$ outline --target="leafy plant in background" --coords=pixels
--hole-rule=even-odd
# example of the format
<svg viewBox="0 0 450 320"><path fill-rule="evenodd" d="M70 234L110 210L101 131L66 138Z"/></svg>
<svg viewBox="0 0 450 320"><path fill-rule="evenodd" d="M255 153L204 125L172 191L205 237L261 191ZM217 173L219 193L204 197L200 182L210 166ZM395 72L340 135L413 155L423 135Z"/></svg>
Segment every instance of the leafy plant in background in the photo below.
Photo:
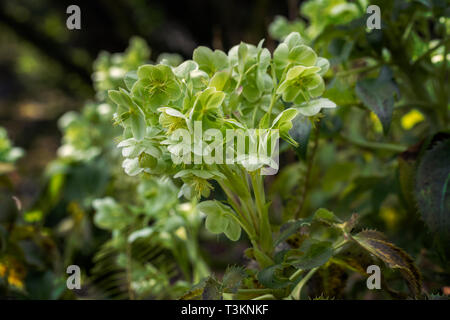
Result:
<svg viewBox="0 0 450 320"><path fill-rule="evenodd" d="M297 19L290 21L282 16L276 16L274 20L269 27L269 32L272 37L276 39L282 39L292 32L299 32L306 40L313 40L329 26L345 24L357 18L361 17L365 14L368 4L368 0L359 0L354 2L343 0L318 0L316 1L306 1L301 4L300 14L304 19ZM305 22L305 19L309 22Z"/></svg>
<svg viewBox="0 0 450 320"><path fill-rule="evenodd" d="M450 199L447 184L450 174L447 149L449 136L449 95L448 66L449 29L448 4L444 1L370 1L381 8L381 30L366 30L365 8L370 3L343 1L338 2L343 12L353 12L353 8L359 7L359 13L351 19L328 19L328 14L319 21L315 20L313 7L320 7L324 11L335 11L338 1L307 1L301 6L300 15L308 18L310 25L300 31L314 48L330 61L333 74L327 72L328 85L324 96L334 101L339 107L336 113L323 121L318 132L323 139L333 138L336 147L323 147L321 151L314 146L319 140L312 141L309 160L314 159L322 172L313 172L308 184L310 199L302 208L321 206L329 207L338 202L334 207L339 215L350 209L359 212L365 225L384 229L411 252L418 254L422 247L431 249L422 250L420 259L425 266L434 263L441 266L433 269L424 266L424 281L432 293L441 290L432 282L437 278L449 280L448 260L450 247L448 246ZM270 26L271 35L282 40L299 22L289 22L285 19L278 19ZM299 130L299 138L308 141L311 130ZM305 157L306 151L302 149L298 156ZM332 163L324 157L332 157L336 160ZM281 180L275 186L286 185ZM323 179L321 183L314 183L319 179ZM325 197L319 190L326 191Z"/></svg>
<svg viewBox="0 0 450 320"><path fill-rule="evenodd" d="M0 214L0 288L6 295L11 288L14 290L21 290L23 287L24 272L23 261L20 260L20 248L15 247L8 241L11 232L14 231L14 227L17 222L17 217L19 210L18 206L13 197L13 184L7 174L15 170L14 164L24 153L22 149L14 147L8 137L6 130L0 126L0 188L1 194L0 203L2 207Z"/></svg>
<svg viewBox="0 0 450 320"><path fill-rule="evenodd" d="M14 163L23 156L24 152L21 148L14 147L9 139L6 130L0 126L0 157L1 169L0 173L3 174L7 173L14 168Z"/></svg>
<svg viewBox="0 0 450 320"><path fill-rule="evenodd" d="M0 128L0 246L0 296L9 298L14 297L18 298L25 297L28 293L33 292L37 298L44 297L46 293L56 298L60 295L65 284L63 281L55 282L50 286L43 285L43 278L51 278L62 271L57 261L58 255L56 244L46 231L23 220L21 202L15 195L15 162L24 155L24 151L12 145L4 128ZM42 277L36 275L36 271L43 271Z"/></svg>
<svg viewBox="0 0 450 320"><path fill-rule="evenodd" d="M176 198L175 187L169 180L146 179L140 182L132 179L126 179L117 163L120 153L116 147L114 139L119 134L118 128L111 125L113 109L103 91L117 87L124 72L149 61L150 50L142 39L132 38L128 49L122 54L101 53L94 65L94 84L98 92L96 101L87 103L80 112L71 111L62 116L58 123L63 133L62 144L58 151L58 158L49 165L46 173L47 185L34 205L24 213L24 221L40 230L52 231L49 238L60 243L62 255L56 259L60 273L46 277L43 281L48 286L57 281L63 286L59 289L38 295L24 286L24 297L52 299L66 297L64 266L81 263L87 269L82 271L85 291L76 293L88 298L128 298L132 299L153 298L175 298L193 282L206 275L208 269L199 253L196 241L200 216L192 203L179 203ZM177 55L163 54L159 60L164 63L177 63ZM85 260L93 260L86 265ZM107 229L108 233L98 231ZM108 240L109 231L112 237Z"/></svg>
<svg viewBox="0 0 450 320"><path fill-rule="evenodd" d="M177 190L170 180L164 179L146 178L137 187L137 202L132 204L124 202L120 204L110 197L94 200L93 205L96 210L94 221L98 227L112 232L112 237L96 254L94 259L93 280L94 289L102 288L101 297L128 298L132 299L137 298L170 299L176 298L184 292L194 283L207 276L209 271L199 252L198 241L198 234L202 219L191 202L179 203L177 197Z"/></svg>
<svg viewBox="0 0 450 320"><path fill-rule="evenodd" d="M149 177L136 186L134 201L116 200L110 197L95 199L92 204L95 210L94 223L97 227L112 232L112 238L102 245L101 249L95 253L91 282L93 289L89 296L99 298L119 298L140 299L144 298L161 299L177 298L192 282L197 281L208 274L208 269L199 251L198 244L198 230L201 219L193 203L179 203L176 196L177 192L171 181L167 179L161 180L154 179Z"/></svg>

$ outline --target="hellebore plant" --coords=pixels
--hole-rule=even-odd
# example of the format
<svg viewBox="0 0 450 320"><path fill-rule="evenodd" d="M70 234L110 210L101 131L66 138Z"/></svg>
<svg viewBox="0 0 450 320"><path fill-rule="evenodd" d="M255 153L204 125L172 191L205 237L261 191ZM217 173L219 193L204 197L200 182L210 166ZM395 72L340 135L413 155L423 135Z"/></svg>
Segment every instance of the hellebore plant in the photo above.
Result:
<svg viewBox="0 0 450 320"><path fill-rule="evenodd" d="M253 255L262 269L273 264L274 246L268 212L270 204L266 199L263 178L265 168L277 169L277 165L266 158L253 158L248 154L237 156L234 162L222 161L177 161L177 159L193 159L224 146L229 138L216 139L209 144L204 142L213 140L208 129L248 131L254 129L276 131L282 139L296 147L297 143L289 134L293 119L298 116L314 117L323 108L332 108L336 105L327 99L319 98L326 88L322 76L328 70L329 64L327 60L319 57L310 47L306 46L298 33L292 33L277 47L272 56L268 49L262 47L263 40L257 46L243 43L232 48L227 54L219 50L213 51L205 47L198 47L193 54L193 60L188 60L175 67L161 63L157 65L144 65L124 76L125 88L109 91L109 98L118 105L115 119L123 128L123 139L119 146L125 159L122 166L130 176L143 172L156 175L171 175L184 181L179 195L198 200L209 197L213 186L210 182L215 180L227 196L227 201L208 200L198 203L198 210L206 215L206 229L217 234L223 233L231 240L239 240L242 228L252 242ZM184 130L194 136L194 147L186 149L179 141L178 130ZM274 135L264 137L270 145L269 158L277 157ZM199 124L202 136L195 138ZM259 139L263 138L262 131L256 131ZM249 149L247 140L244 150ZM236 150L230 152L236 154Z"/></svg>

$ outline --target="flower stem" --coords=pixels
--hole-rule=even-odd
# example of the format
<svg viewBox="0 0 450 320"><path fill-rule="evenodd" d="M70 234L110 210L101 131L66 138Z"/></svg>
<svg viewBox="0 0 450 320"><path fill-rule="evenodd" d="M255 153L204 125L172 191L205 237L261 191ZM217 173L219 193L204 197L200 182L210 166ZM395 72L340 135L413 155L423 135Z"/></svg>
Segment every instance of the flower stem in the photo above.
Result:
<svg viewBox="0 0 450 320"><path fill-rule="evenodd" d="M300 300L301 295L301 291L304 286L319 268L320 267L316 267L316 268L311 269L302 279L291 292L290 297L295 300Z"/></svg>
<svg viewBox="0 0 450 320"><path fill-rule="evenodd" d="M319 134L320 130L319 128L319 124L317 124L315 128L315 131L314 144L312 148L310 157L309 157L307 166L306 177L301 196L299 203L299 204L294 212L294 218L297 219L300 217L303 208L306 200L309 189L312 172L312 169L316 153L318 148L319 140Z"/></svg>
<svg viewBox="0 0 450 320"><path fill-rule="evenodd" d="M268 211L265 202L265 194L262 177L260 174L260 170L250 173L255 199L258 211L259 219L259 232L260 230L259 239L259 243L261 247L265 253L270 255L273 250L272 233L269 218Z"/></svg>

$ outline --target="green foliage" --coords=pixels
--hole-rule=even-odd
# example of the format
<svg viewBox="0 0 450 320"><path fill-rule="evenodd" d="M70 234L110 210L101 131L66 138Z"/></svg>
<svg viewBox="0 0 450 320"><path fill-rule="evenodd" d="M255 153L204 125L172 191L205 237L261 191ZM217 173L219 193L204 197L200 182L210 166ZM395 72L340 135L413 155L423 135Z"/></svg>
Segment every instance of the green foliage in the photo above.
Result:
<svg viewBox="0 0 450 320"><path fill-rule="evenodd" d="M244 280L247 276L246 272L240 267L232 266L234 267L228 267L223 276L221 281L212 276L205 278L191 289L188 293L184 294L180 299L185 300L222 300L224 295L236 294L241 286Z"/></svg>
<svg viewBox="0 0 450 320"><path fill-rule="evenodd" d="M24 155L24 151L20 148L12 146L11 142L8 137L6 130L0 126L0 174L4 174L14 169L13 164L20 158Z"/></svg>
<svg viewBox="0 0 450 320"><path fill-rule="evenodd" d="M4 298L25 298L32 296L42 299L58 299L64 296L65 282L61 280L58 270L56 270L54 261L57 257L57 245L46 229L31 223L22 217L22 203L15 195L15 184L9 175L14 173L16 161L24 155L22 148L14 147L8 137L5 129L0 127L0 259L0 296Z"/></svg>
<svg viewBox="0 0 450 320"><path fill-rule="evenodd" d="M93 206L97 213L96 214L94 221L97 226L103 229L112 230L116 229L118 230L122 229L128 225L129 221L132 221L132 217L127 214L112 198L108 197L107 198L94 200Z"/></svg>
<svg viewBox="0 0 450 320"><path fill-rule="evenodd" d="M137 71L138 79L129 90L110 91L110 98L118 105L116 120L123 126L125 142L131 139L148 141L148 145L139 152L127 155L124 164L129 172L135 173L139 172L137 159L143 152L150 154L157 149L163 155L159 158L169 167L178 166L168 156L179 156L181 145L170 136L177 129L182 128L193 131L194 121L201 121L203 131L212 128L265 128L280 129L280 136L295 145L288 132L292 126L291 122L298 112L296 108L285 108L282 104L295 100L301 110L309 110L308 116L313 115L320 111L320 107L299 104L306 101L316 105L318 101L310 100L323 94L324 85L321 75L326 69L325 59L318 58L312 49L304 45L300 35L294 33L276 49L272 60L270 52L262 46L262 42L257 46L243 43L234 47L226 54L218 50L214 51L204 47L200 47L194 51L193 60L187 60L175 68L160 64L156 66L148 65L140 66ZM194 174L195 178L182 177L186 184L182 188L184 196L200 195L207 196L210 188L206 180L211 179ZM239 164L249 171L254 171L262 167L264 162L250 168L244 158ZM139 121L132 121L124 116L138 114ZM147 173L156 173L154 168L141 168ZM319 106L333 108L333 104L329 102ZM198 172L207 168L199 166L192 166ZM141 122L146 121L148 127L146 134ZM183 154L184 157L196 155ZM300 83L306 84L298 87Z"/></svg>
<svg viewBox="0 0 450 320"><path fill-rule="evenodd" d="M255 257L261 265L271 264L272 236L264 190L260 173L263 167L273 167L271 149L267 158L259 159L254 164L248 156L237 156L237 163L232 165L219 163L198 164L189 160L206 151L203 142L195 141L193 150L187 145L180 144L172 134L177 129L185 129L195 136L196 121L201 123L204 135L209 128L267 129L278 130L281 137L293 145L298 145L289 135L293 121L299 112L312 116L317 114L323 108L335 108L330 100L315 100L325 91L322 76L328 67L326 59L319 58L311 48L306 46L298 33L293 33L274 51L273 60L268 49L262 48L263 40L256 46L244 43L234 47L226 54L222 51L199 47L193 52L193 60L185 61L176 67L143 65L137 69L138 80L133 84L129 92L124 89L110 91L110 98L118 105L116 120L124 129L123 140L119 145L125 158L123 166L128 174L134 175L143 171L152 174L161 174L153 165L142 167L141 154L146 153L165 163L164 168L172 168L175 178L181 178L184 183L180 191L187 199L209 197L212 186L208 180L215 180L226 194L229 207L217 201L207 201L199 204L199 210L207 215L206 228L213 233L224 233L232 240L238 240L243 229L253 242ZM137 129L135 124L122 115L136 113L145 121L148 129ZM173 160L181 155L189 161L182 163ZM131 151L129 146L139 143L140 147ZM222 141L214 141L220 146L226 144L226 138ZM286 106L291 102L295 102L291 108ZM242 176L251 181L243 181ZM165 169L164 174L170 173Z"/></svg>
<svg viewBox="0 0 450 320"><path fill-rule="evenodd" d="M327 26L334 26L348 23L355 19L364 15L365 9L368 5L368 1L364 0L360 0L353 2L342 0L310 0L302 3L299 14L309 22L307 26L304 20L300 19L289 21L285 18L278 15L269 27L269 32L272 37L279 40L284 39L290 32L298 32L307 37L307 39L313 39L322 33Z"/></svg>
<svg viewBox="0 0 450 320"><path fill-rule="evenodd" d="M392 80L392 72L387 67L383 67L377 79L366 79L359 81L356 85L356 94L366 106L376 114L382 123L385 134L389 129L390 123L391 123L394 106L394 97L398 90L396 85Z"/></svg>
<svg viewBox="0 0 450 320"><path fill-rule="evenodd" d="M312 269L320 266L326 263L331 257L333 253L332 247L330 242L326 241L305 241L299 248L301 255L297 257L295 252L286 259L286 262L290 263L297 268L302 269Z"/></svg>
<svg viewBox="0 0 450 320"><path fill-rule="evenodd" d="M137 204L118 203L110 197L95 200L93 204L96 211L93 222L100 228L112 231L112 239L105 243L95 259L96 264L92 271L94 276L91 280L95 289L91 294L111 296L118 298L124 295L130 299L155 298L175 298L188 288L189 280L197 281L206 275L206 266L199 255L196 241L196 234L201 221L197 215L195 209L188 203L177 207L176 189L170 180L146 179L140 183L137 189ZM114 279L122 281L123 285L114 284L111 288L108 279ZM173 278L183 278L175 283L169 286ZM121 288L127 288L122 292L115 292ZM109 267L105 268L106 264L114 267Z"/></svg>
<svg viewBox="0 0 450 320"><path fill-rule="evenodd" d="M137 72L138 80L133 84L132 91L133 97L147 113L156 111L157 107L164 105L171 101L177 100L181 94L181 89L170 67L163 65L159 65L155 66L151 65L146 65L138 68ZM131 108L131 105L127 106Z"/></svg>
<svg viewBox="0 0 450 320"><path fill-rule="evenodd" d="M45 187L35 203L21 215L21 203L14 198L12 182L7 178L20 154L0 128L0 176L7 192L1 194L0 239L0 287L7 297L72 298L80 293L67 292L59 266L81 261L93 261L83 270L86 298L121 299L249 299L366 298L367 267L376 264L383 267L382 290L370 293L377 298L440 298L428 293L441 290L436 280L448 277L449 191L449 158L448 5L442 1L372 1L382 8L382 30L367 30L365 13L369 1L309 0L302 4L299 19L292 21L278 16L268 31L279 42L271 53L262 40L256 45L241 42L226 52L199 46L188 61L175 54L164 54L150 62L150 50L142 39L133 38L128 49L122 54L101 53L94 66L95 101L86 103L80 112L68 112L58 121L63 135L57 158L47 169ZM244 151L250 153L250 141L268 141L268 156L257 158L249 154L239 155L229 164L223 156L238 154L237 146L228 147L227 143L254 129L256 133L244 142ZM204 252L224 245L220 259ZM209 162L197 158L213 154L223 161ZM277 176L264 178L266 169L281 170ZM228 128L238 133L232 138L223 136ZM186 131L192 139L186 142L179 134ZM276 133L281 137L279 148L275 148ZM236 261L226 260L236 251ZM224 267L239 260L239 265ZM279 165L272 157L280 156ZM419 211L424 224L415 213Z"/></svg>
<svg viewBox="0 0 450 320"><path fill-rule="evenodd" d="M352 238L364 248L385 262L392 268L399 268L409 284L411 291L416 298L420 296L422 287L421 276L411 257L402 250L386 241L384 235L372 230L367 230L359 233Z"/></svg>
<svg viewBox="0 0 450 320"><path fill-rule="evenodd" d="M306 282L314 275L318 280L326 277L329 282L323 282L320 286L324 290L324 286L329 286L329 290L336 292L345 285L346 273L344 269L348 268L367 276L366 271L367 266L374 263L369 253L381 259L391 268L400 270L410 286L413 297L417 298L421 296L421 276L411 258L405 252L386 240L385 236L378 231L366 230L353 235L349 232L357 225L354 217L342 223L332 212L320 208L315 214L313 219L291 222L282 232L280 238L290 244L291 248L278 251L275 256L275 264L262 269L257 276L259 283L265 287L271 289L271 293L277 296L297 299L301 297L301 291ZM308 231L302 233L302 240L298 242L289 241L295 233L292 232L301 227ZM368 252L361 252L354 248L356 242ZM327 230L324 234L316 231L320 229ZM330 274L331 270L336 270L337 274ZM386 290L390 290L387 286Z"/></svg>
<svg viewBox="0 0 450 320"><path fill-rule="evenodd" d="M307 1L300 10L300 19L292 22L277 18L269 29L273 37L283 41L288 34L283 32L297 25L304 42L327 59L334 73L328 72L323 75L326 85L323 97L331 99L338 107L336 113L322 112L327 115L315 129L295 128L303 122L296 122L290 134L306 146L296 151L298 156L306 160L306 166L296 165L306 171L305 177L296 178L297 185L281 172L271 193L282 191L299 194L293 197L283 197L281 204L277 203L277 209L287 213L298 209L298 217L308 217L319 207L332 208L340 219L349 216L349 211L358 212L364 225L383 229L391 236L401 239L400 243L409 252L425 256L448 272L448 240L446 236L447 196L446 181L448 174L446 151L449 127L448 40L448 18L445 13L449 6L443 1L429 2L395 1L371 1L381 8L381 30L366 30L365 10L370 3L347 1ZM400 269L410 288L413 297L422 297L420 278L411 258L398 248L386 243L386 239L372 238L363 241L369 251L395 269ZM372 259L358 250L344 250L334 256L327 268L337 261L351 270L365 274L365 268ZM321 268L309 279L313 284L309 291L319 296L325 291ZM305 229L291 237L288 242L300 246L305 240ZM395 298L405 298L404 294L383 284L387 293ZM327 221L328 211L322 211L322 221L330 225L337 222ZM424 271L424 282L437 276ZM416 211L420 212L427 228L417 219ZM347 225L346 232L350 232L351 225ZM322 292L313 290L317 287L322 288Z"/></svg>
<svg viewBox="0 0 450 320"><path fill-rule="evenodd" d="M424 153L417 170L415 189L415 193L419 209L423 219L426 223L430 230L437 234L441 241L448 241L450 226L450 193L449 189L450 171L449 158L450 160L450 140L446 139L437 143Z"/></svg>
<svg viewBox="0 0 450 320"><path fill-rule="evenodd" d="M210 201L202 201L197 207L199 211L207 216L205 224L206 228L211 232L216 234L225 233L229 239L235 241L239 240L241 232L241 228L239 224L239 220L236 219L234 214L231 208L217 201Z"/></svg>
<svg viewBox="0 0 450 320"><path fill-rule="evenodd" d="M177 202L177 190L170 180L146 179L141 182L123 178L122 171L117 161L120 154L117 149L115 140L120 131L118 127L112 125L113 111L110 104L121 101L133 113L126 115L137 137L142 129L146 130L145 124L139 123L140 108L127 99L128 95L117 95L110 100L103 94L105 90L116 89L124 84L123 77L127 74L125 85L133 80L129 70L148 62L149 50L143 39L133 38L125 53L111 55L103 52L94 66L94 80L98 92L97 101L87 103L80 112L71 111L63 115L58 123L63 134L62 145L58 151L58 158L48 166L47 175L48 183L37 202L24 214L29 221L41 225L57 219L56 235L47 241L64 240L62 263L70 265L73 260L92 255L94 266L91 270L82 270L83 274L89 274L83 282L89 283L88 297L129 299L156 298L176 298L193 283L206 276L208 268L202 259L196 241L201 220L193 204ZM139 162L144 166L153 166L154 161L160 154L147 149L147 153L142 153ZM123 142L126 156L140 151L141 145ZM177 56L161 57L161 63L173 63ZM51 281L62 275L54 274L44 279ZM61 294L67 295L67 291L62 289ZM41 230L32 231L38 235Z"/></svg>
<svg viewBox="0 0 450 320"><path fill-rule="evenodd" d="M404 42L414 41L412 54L401 49L393 39L403 19L395 26L384 15L385 27L380 31L367 32L363 17L367 3L340 1L307 1L301 11L308 19L309 25L302 22L288 23L280 17L271 29L282 41L271 54L261 41L257 46L242 43L225 52L202 47L195 49L192 59L175 66L141 66L125 81L126 89L110 91L110 98L119 106L114 119L123 127L123 141L119 145L125 158L123 166L128 174L168 175L181 179L183 184L179 193L188 199L205 200L198 205L199 211L206 215L206 229L215 234L224 233L230 240L238 241L243 229L252 246L245 255L259 264L255 273L248 272L240 287L230 295L215 277L206 278L184 298L303 298L306 282L330 279L334 284L318 293L339 296L345 283L347 269L365 274L366 263L377 257L393 269L399 269L410 287L414 298L422 297L421 277L411 257L377 232L365 231L352 235L359 221L355 216L348 217L350 211L361 211L362 220L370 223L374 213L382 212L396 194L395 163L391 164L392 155L401 152L418 137L403 134L404 124L396 120L414 107L431 119L441 116L448 120L447 103L438 64L423 66L425 55L433 52L424 51L415 24L405 27ZM250 165L249 157L242 157L234 164L193 162L194 157L212 150L197 140L181 143L172 134L183 128L193 136L195 120L201 122L203 135L209 129L277 129L283 141L281 153L293 150L306 161L292 166L287 174L280 174L267 197L261 171L272 163L265 161ZM405 75L417 70L435 84L426 87L424 95L419 89L419 78L405 79ZM393 8L400 17L420 10L420 4ZM368 252L349 251L352 259L342 257L352 242ZM213 190L218 185L227 200L212 199L220 190ZM323 137L334 143L322 148L317 146ZM337 214L323 208L337 202ZM435 111L426 110L427 100L437 107ZM134 122L129 120L135 109L140 121ZM341 276L334 278L329 272L333 267ZM385 286L386 293L399 297L390 287ZM428 17L417 13L416 18L426 21ZM439 129L446 128L445 120L440 122ZM226 141L216 141L219 146L225 145ZM298 28L297 32L283 33ZM408 63L401 62L406 55ZM318 17L327 12L326 18Z"/></svg>

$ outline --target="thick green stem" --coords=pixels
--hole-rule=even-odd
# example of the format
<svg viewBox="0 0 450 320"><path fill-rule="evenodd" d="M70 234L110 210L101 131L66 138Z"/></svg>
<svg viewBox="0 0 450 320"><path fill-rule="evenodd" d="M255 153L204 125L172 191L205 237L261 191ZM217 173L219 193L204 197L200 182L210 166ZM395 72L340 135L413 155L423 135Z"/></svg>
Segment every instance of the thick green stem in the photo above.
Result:
<svg viewBox="0 0 450 320"><path fill-rule="evenodd" d="M245 212L248 219L254 228L255 234L259 234L259 226L257 214L254 207L253 201L251 195L250 187L247 181L247 175L245 171L241 169L241 176L236 175L234 172L227 167L224 167L224 173L230 182L229 187L238 197L241 207ZM241 178L244 177L244 179Z"/></svg>
<svg viewBox="0 0 450 320"><path fill-rule="evenodd" d="M232 207L237 214L239 223L244 230L250 238L252 241L252 239L256 239L256 234L252 225L248 218L249 214L245 209L241 207L239 203L236 201L235 196L232 192L229 187L227 187L225 182L220 182L219 180L219 184L227 196L228 200L228 202Z"/></svg>
<svg viewBox="0 0 450 320"><path fill-rule="evenodd" d="M271 118L272 110L277 98L277 96L274 92L271 98L271 100L268 111L268 120L269 126L271 122Z"/></svg>
<svg viewBox="0 0 450 320"><path fill-rule="evenodd" d="M222 166L220 169L227 179L217 181L227 196L229 203L236 212L238 216L236 217L243 228L250 238L254 252L254 257L262 269L273 264L271 257L273 250L272 232L271 230L267 207L265 201L265 195L262 177L258 171L250 174L251 182L251 186L247 180L248 174L243 168L238 167L236 172L226 166Z"/></svg>
<svg viewBox="0 0 450 320"><path fill-rule="evenodd" d="M264 253L271 255L273 250L272 232L267 208L265 201L265 194L262 177L259 170L250 174L256 203L258 211L260 227L259 242L260 246Z"/></svg>

